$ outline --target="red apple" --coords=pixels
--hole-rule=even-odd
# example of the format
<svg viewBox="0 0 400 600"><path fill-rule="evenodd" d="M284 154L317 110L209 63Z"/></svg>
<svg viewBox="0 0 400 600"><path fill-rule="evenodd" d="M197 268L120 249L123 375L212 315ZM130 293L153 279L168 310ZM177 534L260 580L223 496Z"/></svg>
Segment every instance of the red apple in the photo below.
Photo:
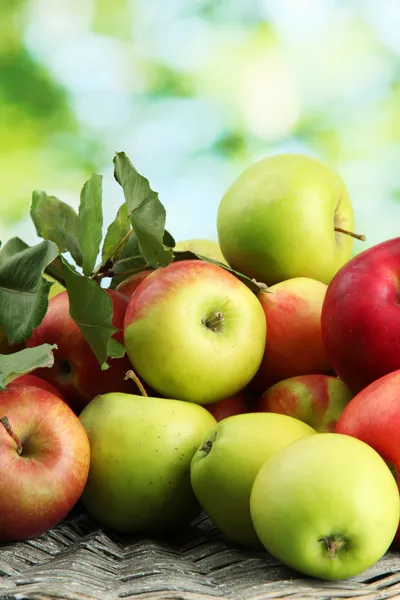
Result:
<svg viewBox="0 0 400 600"><path fill-rule="evenodd" d="M127 297L130 298L134 292L140 284L149 274L153 272L152 268L142 271L133 274L129 277L117 285L116 290L123 294Z"/></svg>
<svg viewBox="0 0 400 600"><path fill-rule="evenodd" d="M399 300L400 278L400 236L374 246L357 255L340 269L329 285L323 305L321 321L323 338L327 353L336 373L355 394L375 380L390 372L400 369L400 307Z"/></svg>
<svg viewBox="0 0 400 600"><path fill-rule="evenodd" d="M327 286L322 282L309 278L299 277L281 282L271 287L266 291L258 295L267 320L267 331L265 351L261 365L251 385L251 389L262 393L270 386L284 379L295 376L314 373L331 374L332 369L323 345L320 323L321 310Z"/></svg>
<svg viewBox="0 0 400 600"><path fill-rule="evenodd" d="M344 410L336 425L336 432L360 439L375 449L388 464L394 475L399 487L400 483L399 475L400 471L400 369L385 375L367 386L352 399ZM396 541L400 543L400 527L396 535Z"/></svg>
<svg viewBox="0 0 400 600"><path fill-rule="evenodd" d="M75 414L60 398L45 390L32 386L12 383L7 386L7 390L0 393L0 541L11 541L24 540L41 534L54 526L64 518L79 499L85 486L89 471L90 449L88 438L84 428Z"/></svg>
<svg viewBox="0 0 400 600"><path fill-rule="evenodd" d="M58 348L54 352L55 361L53 367L34 370L34 374L41 377L55 386L75 412L79 413L97 394L111 392L131 392L136 389L132 381L123 380L126 373L131 368L131 364L126 354L122 359L109 359L109 369L102 371L97 359L80 330L69 314L69 301L67 292L63 292L50 299L48 310L43 320L32 336L26 343L27 347L37 346L44 343L56 344ZM119 329L113 336L118 342L123 343L123 337L122 328L128 300L125 296L114 290L106 290L112 299L114 311L113 316L113 325Z"/></svg>
<svg viewBox="0 0 400 600"><path fill-rule="evenodd" d="M217 422L234 415L250 412L244 397L240 394L238 394L228 398L220 400L212 404L206 405L205 408L213 415Z"/></svg>
<svg viewBox="0 0 400 600"><path fill-rule="evenodd" d="M319 432L331 432L335 431L336 424L345 407L353 396L350 391L341 380L334 376L314 374L309 374L286 379L270 387L259 399L258 410L262 412L270 412L284 414L298 419L306 423Z"/></svg>
<svg viewBox="0 0 400 600"><path fill-rule="evenodd" d="M29 385L43 389L49 391L63 400L62 396L55 386L48 382L42 378L32 374L28 373L18 377L12 381L13 384L24 385Z"/></svg>

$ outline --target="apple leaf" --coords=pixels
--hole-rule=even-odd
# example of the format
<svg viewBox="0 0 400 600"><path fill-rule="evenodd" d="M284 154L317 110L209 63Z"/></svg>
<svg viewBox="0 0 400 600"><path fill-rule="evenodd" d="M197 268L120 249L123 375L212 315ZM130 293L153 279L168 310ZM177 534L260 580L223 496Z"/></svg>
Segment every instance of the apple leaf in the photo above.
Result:
<svg viewBox="0 0 400 600"><path fill-rule="evenodd" d="M262 283L250 278L243 274L239 272L234 270L225 264L218 261L194 252L190 251L175 251L174 254L174 261L188 260L192 260L197 259L212 263L217 265L233 274L237 278L256 294L266 290L267 288L266 284Z"/></svg>
<svg viewBox="0 0 400 600"><path fill-rule="evenodd" d="M164 207L160 201L157 193L151 189L149 182L145 177L138 173L127 156L124 152L118 152L114 158L114 176L118 183L122 186L127 206L128 218L137 237L141 253L148 264L153 268L164 267L172 261L173 255L171 248L167 248L163 243L165 228L166 212Z"/></svg>
<svg viewBox="0 0 400 600"><path fill-rule="evenodd" d="M33 331L41 322L47 310L49 290L52 284L42 277L45 267L51 263L59 253L56 246L52 241L43 241L36 245L22 250L0 260L0 324L3 326L10 344L21 343L30 337Z"/></svg>
<svg viewBox="0 0 400 600"><path fill-rule="evenodd" d="M23 240L18 237L14 237L9 240L0 250L0 261L7 259L17 253L28 248L29 247Z"/></svg>
<svg viewBox="0 0 400 600"><path fill-rule="evenodd" d="M51 276L59 282L65 287L65 282L64 273L60 256L58 256L46 267L45 272ZM71 266L70 264L71 268L74 268Z"/></svg>
<svg viewBox="0 0 400 600"><path fill-rule="evenodd" d="M128 239L129 232L132 232L129 217L128 219L127 206L125 202L119 209L115 219L109 226L104 241L102 251L102 265L105 265L111 258L117 260L122 254L125 246L129 238Z"/></svg>
<svg viewBox="0 0 400 600"><path fill-rule="evenodd" d="M79 211L79 218L81 225L81 230L78 238L83 257L82 266L83 273L87 276L91 274L95 265L102 237L103 216L102 207L102 176L97 174L93 174L90 179L86 181L81 191Z"/></svg>
<svg viewBox="0 0 400 600"><path fill-rule="evenodd" d="M81 331L94 353L102 368L107 368L106 363L108 352L110 338L118 329L112 325L113 307L111 298L106 291L97 284L94 280L77 273L73 270L67 261L62 257L63 270L70 303L70 315L79 327Z"/></svg>
<svg viewBox="0 0 400 600"><path fill-rule="evenodd" d="M53 196L48 196L45 192L37 190L33 192L30 213L38 235L44 239L54 242L58 247L61 253L68 251L75 261L77 265L82 266L83 259L79 241L82 229L80 219L72 207Z"/></svg>
<svg viewBox="0 0 400 600"><path fill-rule="evenodd" d="M163 240L163 244L168 247L171 248L172 248L175 246L176 242L173 236L166 230L164 232Z"/></svg>
<svg viewBox="0 0 400 600"><path fill-rule="evenodd" d="M43 344L36 347L23 349L17 352L6 355L0 354L0 390L4 391L9 383L16 378L32 371L38 368L52 367L54 363L54 358L52 350L57 348L57 345Z"/></svg>

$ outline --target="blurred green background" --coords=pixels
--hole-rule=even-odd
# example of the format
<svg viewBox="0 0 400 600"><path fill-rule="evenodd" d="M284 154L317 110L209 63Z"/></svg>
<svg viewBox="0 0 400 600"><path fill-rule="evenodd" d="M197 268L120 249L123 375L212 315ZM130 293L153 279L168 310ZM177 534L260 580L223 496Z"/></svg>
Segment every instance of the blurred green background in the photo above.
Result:
<svg viewBox="0 0 400 600"><path fill-rule="evenodd" d="M1 0L0 26L0 240L18 234L31 244L37 239L28 215L32 189L42 189L77 207L81 185L94 170L104 175L105 226L111 221L123 197L111 174L114 151L124 150L141 173L148 177L167 209L167 226L176 238L203 237L216 238L216 211L221 196L237 175L251 163L268 154L286 151L302 152L316 157L338 171L346 181L355 210L357 231L367 234L367 246L399 234L400 200L400 0L369 1L293 0L95 0ZM356 241L355 252L366 246Z"/></svg>

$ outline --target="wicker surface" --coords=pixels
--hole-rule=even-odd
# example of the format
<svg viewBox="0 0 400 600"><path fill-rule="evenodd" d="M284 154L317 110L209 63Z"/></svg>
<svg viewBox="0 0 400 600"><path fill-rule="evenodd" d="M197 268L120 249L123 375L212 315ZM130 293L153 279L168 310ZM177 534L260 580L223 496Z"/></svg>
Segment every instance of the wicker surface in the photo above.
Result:
<svg viewBox="0 0 400 600"><path fill-rule="evenodd" d="M305 599L359 598L372 599L400 598L400 554L390 552L376 565L360 576L341 582L330 583L301 577L265 553L251 552L239 549L221 538L205 518L198 519L191 529L172 539L123 538L100 529L83 513L77 510L66 521L40 538L26 542L0 546L0 598L6 600L43 600L54 599L77 600L116 600L120 598L196 600L264 600L276 598Z"/></svg>

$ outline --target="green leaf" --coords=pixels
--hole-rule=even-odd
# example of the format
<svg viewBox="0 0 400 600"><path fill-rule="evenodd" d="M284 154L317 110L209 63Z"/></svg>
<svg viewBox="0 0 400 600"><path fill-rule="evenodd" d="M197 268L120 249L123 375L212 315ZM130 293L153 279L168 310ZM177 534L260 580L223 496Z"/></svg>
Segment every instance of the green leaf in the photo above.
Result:
<svg viewBox="0 0 400 600"><path fill-rule="evenodd" d="M44 344L36 347L23 349L17 352L11 354L5 355L0 354L0 390L4 391L7 385L14 379L19 376L30 372L38 368L52 367L54 363L54 358L52 350L58 347L56 345Z"/></svg>
<svg viewBox="0 0 400 600"><path fill-rule="evenodd" d="M57 246L51 241L43 241L36 245L16 253L0 261L0 323L4 327L9 344L21 343L30 337L33 331L41 322L45 315L48 305L48 295L51 284L42 277L45 267L51 263L58 254Z"/></svg>
<svg viewBox="0 0 400 600"><path fill-rule="evenodd" d="M82 266L83 257L79 242L82 229L80 219L72 207L53 196L48 196L44 191L33 191L30 213L36 229L37 234L44 239L53 241L58 247L61 253L68 251L75 261L78 266Z"/></svg>
<svg viewBox="0 0 400 600"><path fill-rule="evenodd" d="M105 265L112 256L115 261L122 255L125 246L128 240L128 234L131 229L130 221L128 217L126 202L119 209L116 218L109 226L104 241L102 251L102 265Z"/></svg>
<svg viewBox="0 0 400 600"><path fill-rule="evenodd" d="M163 242L165 227L166 212L156 193L151 188L148 180L137 172L125 153L119 151L114 158L114 176L123 189L129 218L138 241L141 253L148 264L154 268L167 266L172 261L173 255L172 250L164 246Z"/></svg>
<svg viewBox="0 0 400 600"><path fill-rule="evenodd" d="M1 249L0 254L0 261L5 260L17 253L28 248L29 246L23 240L18 237L14 237L9 240Z"/></svg>
<svg viewBox="0 0 400 600"><path fill-rule="evenodd" d="M62 261L64 273L70 304L70 315L79 327L82 333L92 349L100 365L104 366L106 362L108 354L109 341L111 337L118 329L112 325L113 308L112 301L108 293L93 280L75 272L63 256Z"/></svg>
<svg viewBox="0 0 400 600"><path fill-rule="evenodd" d="M79 211L79 217L81 224L81 231L79 237L79 243L83 256L82 266L84 275L89 276L92 272L96 262L102 237L103 216L102 207L102 176L94 173L89 180L85 183L81 191Z"/></svg>
<svg viewBox="0 0 400 600"><path fill-rule="evenodd" d="M257 294L262 291L266 291L268 286L266 284L262 283L250 278L243 274L239 272L234 270L225 264L218 261L190 251L178 251L174 253L174 261L189 260L199 259L208 262L215 264L228 271L236 277L250 289Z"/></svg>
<svg viewBox="0 0 400 600"><path fill-rule="evenodd" d="M164 232L163 240L163 244L168 247L173 249L176 243L176 242L173 236L166 230Z"/></svg>
<svg viewBox="0 0 400 600"><path fill-rule="evenodd" d="M65 284L64 273L60 256L58 256L46 267L45 271L47 274L51 276L65 286Z"/></svg>
<svg viewBox="0 0 400 600"><path fill-rule="evenodd" d="M113 338L110 338L108 344L108 356L112 358L123 358L126 352L125 346Z"/></svg>

